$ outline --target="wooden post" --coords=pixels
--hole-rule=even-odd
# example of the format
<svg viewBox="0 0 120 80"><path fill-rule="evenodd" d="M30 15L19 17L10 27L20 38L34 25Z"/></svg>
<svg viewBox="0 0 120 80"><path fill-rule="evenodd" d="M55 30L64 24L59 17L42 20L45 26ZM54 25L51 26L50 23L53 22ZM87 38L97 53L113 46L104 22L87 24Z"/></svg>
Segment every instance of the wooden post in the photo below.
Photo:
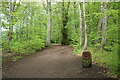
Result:
<svg viewBox="0 0 120 80"><path fill-rule="evenodd" d="M92 59L91 52L87 51L88 52L83 52L82 55L82 67L87 68L91 68L92 66Z"/></svg>

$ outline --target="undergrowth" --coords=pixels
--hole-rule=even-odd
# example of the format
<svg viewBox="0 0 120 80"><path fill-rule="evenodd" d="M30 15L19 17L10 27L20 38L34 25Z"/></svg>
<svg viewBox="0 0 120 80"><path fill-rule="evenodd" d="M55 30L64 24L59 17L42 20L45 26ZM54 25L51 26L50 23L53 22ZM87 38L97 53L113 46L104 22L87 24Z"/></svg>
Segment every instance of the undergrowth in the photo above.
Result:
<svg viewBox="0 0 120 80"><path fill-rule="evenodd" d="M96 64L103 67L108 68L108 75L112 77L117 77L118 73L119 75L118 68L118 61L119 63L118 58L118 52L117 51L115 52L113 51L109 52L111 51L107 51L99 49L93 47L89 47L88 46L87 51L90 51L92 55L92 60L93 64ZM75 48L74 52L76 54L80 56L81 56L83 55L79 52L81 52L81 48L77 49L75 47L77 46L73 46Z"/></svg>

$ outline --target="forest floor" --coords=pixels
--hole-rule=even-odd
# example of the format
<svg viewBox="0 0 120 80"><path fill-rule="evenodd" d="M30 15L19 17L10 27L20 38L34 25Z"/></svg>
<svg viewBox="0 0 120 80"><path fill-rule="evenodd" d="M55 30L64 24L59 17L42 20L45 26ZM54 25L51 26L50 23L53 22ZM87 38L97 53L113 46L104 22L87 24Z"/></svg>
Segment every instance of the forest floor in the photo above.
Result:
<svg viewBox="0 0 120 80"><path fill-rule="evenodd" d="M82 68L81 63L81 57L74 54L72 54L73 50L73 48L69 46L57 46L57 45L50 48L47 48L39 51L35 54L32 54L28 56L26 56L19 60L15 62L10 62L6 63L3 67L3 78L107 78L105 68L100 67L94 64L93 64L92 68Z"/></svg>

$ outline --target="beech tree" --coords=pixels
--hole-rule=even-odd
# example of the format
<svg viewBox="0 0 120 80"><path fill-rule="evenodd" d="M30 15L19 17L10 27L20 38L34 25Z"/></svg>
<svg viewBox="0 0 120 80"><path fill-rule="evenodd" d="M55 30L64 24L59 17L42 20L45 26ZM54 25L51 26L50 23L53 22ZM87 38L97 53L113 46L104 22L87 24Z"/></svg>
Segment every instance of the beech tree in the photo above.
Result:
<svg viewBox="0 0 120 80"><path fill-rule="evenodd" d="M103 49L106 43L106 34L107 22L107 17L106 13L107 3L106 3L101 6L103 6L102 9L104 16L103 14L102 23L102 39L100 49Z"/></svg>
<svg viewBox="0 0 120 80"><path fill-rule="evenodd" d="M85 38L84 45L82 51L83 53L87 48L87 40L88 42L87 35L87 28L86 19L85 6L85 0L83 2L83 9L84 21L84 28Z"/></svg>
<svg viewBox="0 0 120 80"><path fill-rule="evenodd" d="M48 16L47 21L48 21L47 24L47 31L46 44L49 45L51 44L51 1L47 0L47 18Z"/></svg>
<svg viewBox="0 0 120 80"><path fill-rule="evenodd" d="M51 44L51 0L46 0L47 5L46 6L44 1L42 1L42 3L44 8L46 12L47 18L47 26L46 39L46 44L49 45Z"/></svg>
<svg viewBox="0 0 120 80"><path fill-rule="evenodd" d="M96 39L95 43L99 43L98 42L100 36L101 26L102 22L102 18L100 18L98 22L97 29L97 41ZM103 4L101 2L100 11L101 15L102 13Z"/></svg>
<svg viewBox="0 0 120 80"><path fill-rule="evenodd" d="M82 44L82 12L80 2L78 2L78 4L79 16L80 22L79 20L80 28L80 47Z"/></svg>

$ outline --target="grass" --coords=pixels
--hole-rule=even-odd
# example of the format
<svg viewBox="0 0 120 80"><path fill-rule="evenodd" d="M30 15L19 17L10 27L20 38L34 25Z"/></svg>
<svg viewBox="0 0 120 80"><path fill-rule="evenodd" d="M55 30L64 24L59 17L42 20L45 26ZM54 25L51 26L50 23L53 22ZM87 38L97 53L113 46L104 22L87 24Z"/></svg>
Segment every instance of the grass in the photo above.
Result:
<svg viewBox="0 0 120 80"><path fill-rule="evenodd" d="M113 77L116 77L117 76L118 64L118 54L113 52L109 52L104 50L97 50L94 54L92 49L91 48L92 52L92 55L93 61L96 65L97 62L100 66L107 67L109 69L109 73L108 74Z"/></svg>
<svg viewBox="0 0 120 80"><path fill-rule="evenodd" d="M118 71L118 53L116 52L111 52L99 49L94 48L92 47L88 47L88 49L86 49L92 53L92 56L93 64L96 64L100 66L108 68L108 75L112 77L117 77ZM77 51L74 52L78 52L77 53L81 51L79 48ZM80 56L81 56L81 54L77 54ZM95 52L93 51L98 50Z"/></svg>

